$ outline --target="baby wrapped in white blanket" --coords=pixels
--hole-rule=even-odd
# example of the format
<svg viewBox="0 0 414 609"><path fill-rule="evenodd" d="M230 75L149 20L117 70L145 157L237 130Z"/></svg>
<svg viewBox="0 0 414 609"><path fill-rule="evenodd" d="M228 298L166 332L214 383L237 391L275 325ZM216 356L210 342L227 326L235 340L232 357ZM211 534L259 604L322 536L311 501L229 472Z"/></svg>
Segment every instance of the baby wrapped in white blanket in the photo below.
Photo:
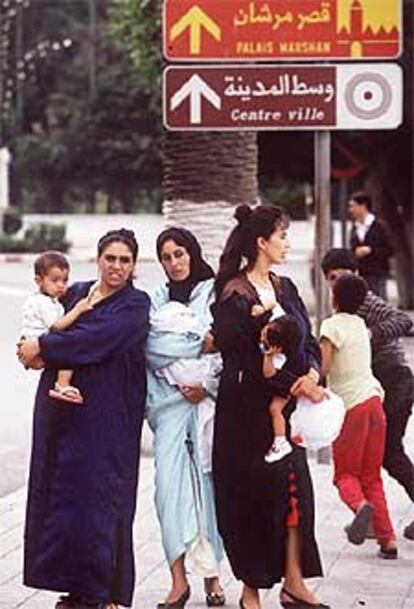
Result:
<svg viewBox="0 0 414 609"><path fill-rule="evenodd" d="M205 353L196 358L180 358L164 368L158 369L155 373L166 380L171 385L180 385L201 383L204 387L207 378L219 377L222 367L222 361L220 353ZM151 331L163 333L176 333L181 334L194 333L202 337L206 334L206 329L202 327L196 314L188 307L181 303L173 301L168 303L152 314L150 319ZM203 472L209 472L212 468L212 450L214 426L215 402L208 394L197 406L198 420L198 445L200 462Z"/></svg>

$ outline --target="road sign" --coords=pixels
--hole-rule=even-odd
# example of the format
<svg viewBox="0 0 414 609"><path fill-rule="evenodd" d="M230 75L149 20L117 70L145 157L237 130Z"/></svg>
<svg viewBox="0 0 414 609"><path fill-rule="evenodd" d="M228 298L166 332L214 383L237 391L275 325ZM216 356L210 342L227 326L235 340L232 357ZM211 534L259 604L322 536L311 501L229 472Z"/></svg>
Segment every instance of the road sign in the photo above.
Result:
<svg viewBox="0 0 414 609"><path fill-rule="evenodd" d="M394 129L402 122L402 70L397 64L371 64L319 65L306 66L302 65L245 66L231 65L185 67L181 66L169 67L164 72L164 125L171 130L218 130L339 129Z"/></svg>
<svg viewBox="0 0 414 609"><path fill-rule="evenodd" d="M397 57L401 51L402 20L401 0L270 0L266 2L255 0L164 0L164 54L168 60L225 61L282 61L323 59L354 60L390 58Z"/></svg>

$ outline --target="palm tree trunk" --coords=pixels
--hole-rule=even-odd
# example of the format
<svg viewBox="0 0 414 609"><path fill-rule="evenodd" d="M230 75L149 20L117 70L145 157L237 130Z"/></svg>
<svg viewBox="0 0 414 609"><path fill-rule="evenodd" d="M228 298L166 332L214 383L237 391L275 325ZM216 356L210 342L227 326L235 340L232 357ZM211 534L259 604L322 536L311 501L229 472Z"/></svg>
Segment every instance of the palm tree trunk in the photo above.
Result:
<svg viewBox="0 0 414 609"><path fill-rule="evenodd" d="M258 155L257 134L250 132L167 132L164 140L163 157L164 177L163 181L164 193L163 211L167 225L179 225L184 226L196 234L200 241L205 255L213 265L216 264L227 236L232 226L232 218L235 206L241 203L251 204L256 202L258 196L257 173Z"/></svg>

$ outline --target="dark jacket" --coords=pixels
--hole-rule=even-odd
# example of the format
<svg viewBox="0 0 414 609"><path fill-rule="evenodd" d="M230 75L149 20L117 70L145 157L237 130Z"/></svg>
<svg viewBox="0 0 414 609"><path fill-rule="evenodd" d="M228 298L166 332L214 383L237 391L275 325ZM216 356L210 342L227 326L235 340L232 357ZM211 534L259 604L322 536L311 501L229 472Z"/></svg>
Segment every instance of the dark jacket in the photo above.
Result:
<svg viewBox="0 0 414 609"><path fill-rule="evenodd" d="M362 277L370 276L383 277L387 277L389 272L389 259L393 254L393 247L391 243L388 230L386 224L381 220L376 218L368 230L363 241L359 241L355 225L352 226L350 237L350 247L354 253L357 246L367 246L371 247L372 251L368 256L358 259L359 272Z"/></svg>

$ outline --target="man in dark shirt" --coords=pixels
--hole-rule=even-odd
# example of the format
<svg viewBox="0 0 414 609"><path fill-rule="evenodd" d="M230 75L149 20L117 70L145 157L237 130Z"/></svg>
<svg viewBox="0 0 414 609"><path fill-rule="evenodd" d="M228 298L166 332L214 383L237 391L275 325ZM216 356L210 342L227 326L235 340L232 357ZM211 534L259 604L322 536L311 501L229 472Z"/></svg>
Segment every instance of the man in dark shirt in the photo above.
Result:
<svg viewBox="0 0 414 609"><path fill-rule="evenodd" d="M387 429L385 451L383 465L390 475L401 484L414 503L414 465L404 450L403 439L411 412L414 398L414 377L407 362L401 338L411 330L413 323L407 315L393 307L369 290L357 313L363 318L371 334L372 362L374 375L381 383L385 391L384 408L387 420ZM333 248L327 252L322 261L322 270L331 287L340 275L358 272L358 262L352 252L343 248ZM414 521L403 530L405 537L414 541Z"/></svg>
<svg viewBox="0 0 414 609"><path fill-rule="evenodd" d="M394 254L387 228L384 222L376 217L372 212L372 201L370 195L365 192L358 192L351 196L348 203L348 211L353 222L350 237L350 246L358 260L359 273L366 281L370 290L382 298L386 300L386 282L389 272L389 258Z"/></svg>

